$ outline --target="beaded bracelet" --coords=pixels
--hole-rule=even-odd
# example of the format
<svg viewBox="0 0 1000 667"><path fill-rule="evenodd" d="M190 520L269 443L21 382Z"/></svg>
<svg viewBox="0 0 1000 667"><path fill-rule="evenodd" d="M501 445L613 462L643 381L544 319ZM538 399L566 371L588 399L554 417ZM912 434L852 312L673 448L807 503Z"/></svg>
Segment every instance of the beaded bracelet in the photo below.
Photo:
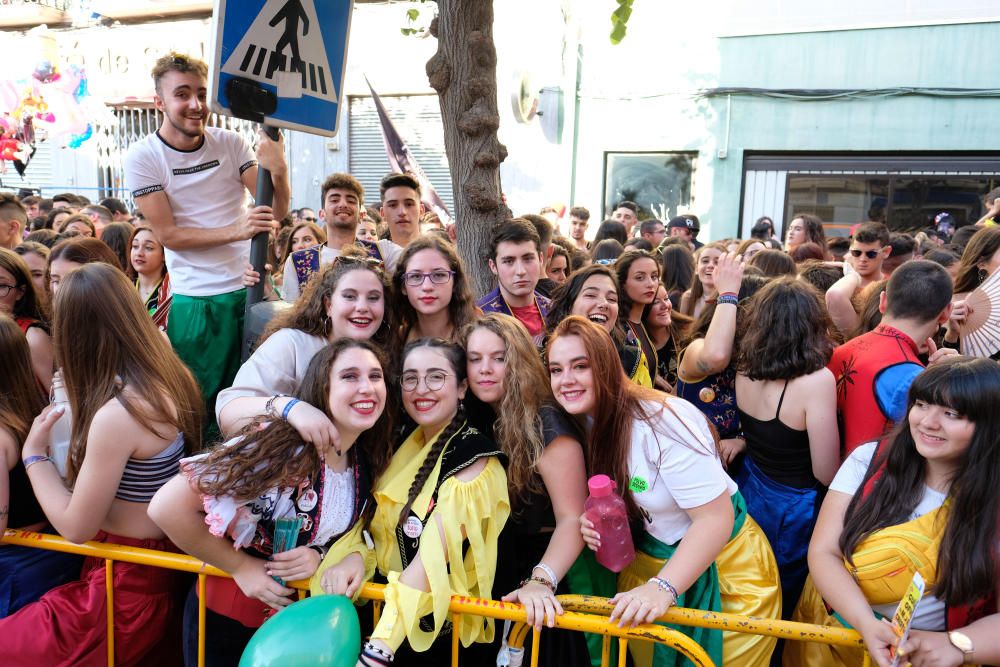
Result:
<svg viewBox="0 0 1000 667"><path fill-rule="evenodd" d="M674 604L680 598L677 590L668 579L657 577L653 577L649 579L647 583L655 583L661 591L668 592L673 596Z"/></svg>
<svg viewBox="0 0 1000 667"><path fill-rule="evenodd" d="M362 647L362 655L372 659L384 665L392 664L395 656L390 652L383 650L376 646L370 641L366 641Z"/></svg>
<svg viewBox="0 0 1000 667"><path fill-rule="evenodd" d="M525 579L520 583L519 587L522 587L526 585L531 582L538 583L547 587L554 593L556 592L556 585L544 578L535 576L532 576Z"/></svg>
<svg viewBox="0 0 1000 667"><path fill-rule="evenodd" d="M273 420L277 420L279 417L277 413L274 409L274 403L277 399L288 396L285 394L278 394L269 398L265 405L265 414Z"/></svg>
<svg viewBox="0 0 1000 667"><path fill-rule="evenodd" d="M554 570L546 564L541 562L534 566L533 571L536 569L541 570L545 575L549 577L553 585L558 586L558 579L555 574Z"/></svg>
<svg viewBox="0 0 1000 667"><path fill-rule="evenodd" d="M288 415L291 409L297 404L301 402L299 399L294 398L287 403L282 412L281 418L283 421L287 421Z"/></svg>

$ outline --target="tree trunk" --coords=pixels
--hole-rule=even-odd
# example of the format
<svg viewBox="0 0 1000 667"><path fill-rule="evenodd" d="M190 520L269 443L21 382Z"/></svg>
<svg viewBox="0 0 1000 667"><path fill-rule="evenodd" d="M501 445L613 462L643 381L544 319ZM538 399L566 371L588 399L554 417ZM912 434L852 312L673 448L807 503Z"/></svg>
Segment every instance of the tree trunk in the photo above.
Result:
<svg viewBox="0 0 1000 667"><path fill-rule="evenodd" d="M496 54L492 31L494 17L492 0L438 0L438 17L433 20L429 30L439 41L438 51L427 63L426 69L430 85L438 92L453 189L458 251L464 262L471 287L478 297L495 288L495 279L487 265L486 256L493 225L512 216L501 198L499 167L508 152L498 139L499 116L497 107Z"/></svg>

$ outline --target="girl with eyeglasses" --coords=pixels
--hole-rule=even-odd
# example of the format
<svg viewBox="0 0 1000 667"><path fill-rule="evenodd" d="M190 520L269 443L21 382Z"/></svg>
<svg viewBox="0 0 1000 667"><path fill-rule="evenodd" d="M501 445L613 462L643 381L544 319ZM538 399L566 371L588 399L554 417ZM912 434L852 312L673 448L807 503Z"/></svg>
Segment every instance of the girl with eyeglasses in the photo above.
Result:
<svg viewBox="0 0 1000 667"><path fill-rule="evenodd" d="M463 272L462 264L453 245L436 234L425 234L416 238L408 245L399 258L393 280L392 311L396 314L398 325L394 330L392 348L399 351L409 342L426 337L436 337L448 340L456 340L459 331L475 317L477 311L473 297Z"/></svg>
<svg viewBox="0 0 1000 667"><path fill-rule="evenodd" d="M0 248L0 313L5 313L11 316L26 335L31 354L32 365L37 386L42 394L47 394L50 388L53 374L54 357L52 344L47 325L48 317L44 295L38 292L32 280L30 269L22 257L6 248Z"/></svg>
<svg viewBox="0 0 1000 667"><path fill-rule="evenodd" d="M417 426L396 449L387 468L375 484L376 511L371 524L378 570L387 579L383 611L369 641L365 642L357 664L361 667L379 667L383 665L447 665L451 654L451 632L460 632L462 664L491 664L487 649L494 636L493 621L474 617L464 618L460 629L450 626L448 608L452 595L493 598L493 583L498 555L497 540L510 512L506 477L503 466L504 454L490 438L467 422L462 402L468 388L465 353L459 345L445 340L424 338L407 344L402 355L401 389L404 409ZM329 564L326 559L317 578Z"/></svg>
<svg viewBox="0 0 1000 667"><path fill-rule="evenodd" d="M322 458L289 423L260 414L232 439L200 455L180 461L182 473L166 484L150 503L149 514L181 549L232 574L232 579L210 577L206 584L206 665L232 665L267 617L294 601L284 583L311 578L326 555L332 564L313 592L355 596L375 566L362 534L375 508L370 496L372 479L386 467L389 453L383 445L391 429L385 414L386 390L381 352L369 341L341 337L315 354L295 398L322 412L335 424L340 435L339 452ZM184 616L185 665L197 665L198 597L195 586L188 595ZM272 540L278 520L298 518L303 520L290 548L275 554Z"/></svg>
<svg viewBox="0 0 1000 667"><path fill-rule="evenodd" d="M216 413L223 436L234 436L257 415L266 414L289 422L305 440L317 447L322 455L336 443L339 435L326 413L305 403L292 403L291 395L297 389L313 356L321 349L338 338L369 339L381 346L386 343L391 328L385 306L389 284L379 261L371 259L362 249L346 248L332 263L311 279L295 306L276 317L269 325L259 346L237 373L233 386L219 393L216 405Z"/></svg>

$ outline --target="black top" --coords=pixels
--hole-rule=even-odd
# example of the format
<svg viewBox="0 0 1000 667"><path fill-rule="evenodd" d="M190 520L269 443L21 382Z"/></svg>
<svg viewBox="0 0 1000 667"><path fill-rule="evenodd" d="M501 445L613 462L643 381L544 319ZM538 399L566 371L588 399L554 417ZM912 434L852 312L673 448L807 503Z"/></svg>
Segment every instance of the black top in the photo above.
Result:
<svg viewBox="0 0 1000 667"><path fill-rule="evenodd" d="M10 485L9 500L10 511L7 525L11 528L20 528L47 521L46 517L36 498L22 462L18 461L16 465L10 472Z"/></svg>
<svg viewBox="0 0 1000 667"><path fill-rule="evenodd" d="M551 279L546 277L547 278L540 278L536 284L535 291L550 299L552 292L560 285Z"/></svg>
<svg viewBox="0 0 1000 667"><path fill-rule="evenodd" d="M774 419L765 421L757 419L739 409L743 432L747 445L747 453L764 475L777 482L796 488L811 488L819 484L812 472L811 458L807 431L790 428L778 419L788 383L787 379L780 396Z"/></svg>

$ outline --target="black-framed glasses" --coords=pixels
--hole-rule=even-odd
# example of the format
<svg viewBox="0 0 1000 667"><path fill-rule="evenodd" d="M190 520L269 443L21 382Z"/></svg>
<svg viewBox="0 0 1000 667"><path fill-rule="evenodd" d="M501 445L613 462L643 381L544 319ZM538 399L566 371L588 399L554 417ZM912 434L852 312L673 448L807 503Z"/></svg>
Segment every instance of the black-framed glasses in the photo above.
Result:
<svg viewBox="0 0 1000 667"><path fill-rule="evenodd" d="M17 285L0 284L0 297L7 297L12 290L18 289L19 286Z"/></svg>
<svg viewBox="0 0 1000 667"><path fill-rule="evenodd" d="M414 287L420 287L428 277L432 284L445 284L451 280L455 275L455 271L436 270L431 272L417 272L419 271L408 272L404 274L404 281L407 286Z"/></svg>
<svg viewBox="0 0 1000 667"><path fill-rule="evenodd" d="M422 378L427 389L431 391L436 391L441 389L444 385L447 378L450 374L443 371L430 371ZM401 378L401 385L403 390L407 392L412 392L416 390L422 377L416 372L405 372Z"/></svg>
<svg viewBox="0 0 1000 667"><path fill-rule="evenodd" d="M318 218L314 217L301 217L301 220L307 222L316 222Z"/></svg>
<svg viewBox="0 0 1000 667"><path fill-rule="evenodd" d="M881 250L871 250L863 251L859 249L851 249L850 252L853 257L858 258L864 255L869 259L874 259L880 254Z"/></svg>

